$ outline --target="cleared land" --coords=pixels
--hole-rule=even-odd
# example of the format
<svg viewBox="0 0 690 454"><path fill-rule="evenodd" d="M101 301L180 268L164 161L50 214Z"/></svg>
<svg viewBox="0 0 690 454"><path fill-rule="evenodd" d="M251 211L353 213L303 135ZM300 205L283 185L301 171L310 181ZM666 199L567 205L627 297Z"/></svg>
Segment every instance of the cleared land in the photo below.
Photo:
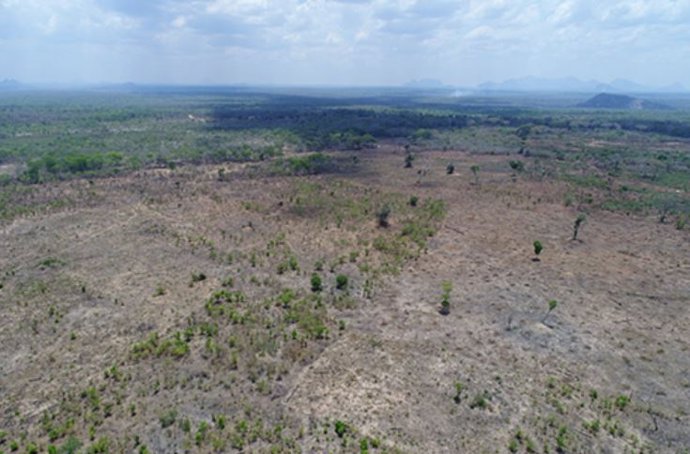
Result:
<svg viewBox="0 0 690 454"><path fill-rule="evenodd" d="M53 452L441 452L686 452L690 444L690 239L685 223L683 180L642 180L627 172L591 181L596 161L586 160L562 170L559 153L589 153L617 147L613 136L590 137L586 148L568 151L568 141L583 144L581 135L558 139L551 129L522 139L512 130L471 128L434 131L411 140L385 139L362 151L327 151L315 158L286 149L285 156L256 161L124 170L108 177L53 179L41 184L12 183L4 188L4 218L0 232L0 395L0 451ZM681 163L688 145L677 137L665 153ZM673 193L675 205L666 211L653 204L658 194ZM574 223L581 211L588 215L572 241ZM509 155L473 146L514 148ZM537 262L532 245L536 239L544 245ZM449 302L449 315L440 314L444 298ZM403 167L408 153L413 153L412 168ZM543 147L554 155L534 155Z"/></svg>

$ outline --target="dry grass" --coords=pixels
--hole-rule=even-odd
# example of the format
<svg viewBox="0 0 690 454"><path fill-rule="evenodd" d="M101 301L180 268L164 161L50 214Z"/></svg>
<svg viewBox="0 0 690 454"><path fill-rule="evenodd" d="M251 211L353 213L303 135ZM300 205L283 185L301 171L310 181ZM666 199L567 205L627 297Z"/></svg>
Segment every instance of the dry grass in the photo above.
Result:
<svg viewBox="0 0 690 454"><path fill-rule="evenodd" d="M0 313L0 407L6 439L0 450L16 439L23 452L32 441L44 449L76 436L86 447L107 436L110 452L131 452L145 445L152 452L252 450L358 451L362 437L382 440L371 452L507 452L510 444L543 452L680 452L690 446L689 352L690 246L687 233L649 219L592 211L576 242L570 240L576 209L564 206L565 183L511 178L506 157L473 155L453 151L419 153L412 169L403 169L404 150L386 146L361 154L358 173L308 177L265 177L243 166L228 166L221 182L216 167L187 167L98 180L55 183L37 188L32 200L70 199L70 203L6 220L0 234ZM421 249L401 234L407 219L439 229ZM220 316L204 308L212 294L221 289L244 294ZM423 201L442 199L448 210L442 222L428 220ZM160 337L148 356L132 357L132 348L154 334ZM392 206L391 227L377 228L375 210L384 204ZM444 280L452 283L449 316L439 315ZM314 270L323 278L325 289L317 296L309 288ZM349 276L348 294L334 288L337 273ZM544 246L540 262L533 262L532 242L538 238ZM343 439L335 433L335 419L348 423ZM390 249L375 247L377 237L396 245ZM476 163L481 167L478 186L470 169ZM418 209L406 204L412 194L421 199ZM558 300L558 307L545 318L550 299ZM446 163L455 163L455 175L445 175ZM293 258L299 269L279 266ZM280 298L290 288L295 296Z"/></svg>

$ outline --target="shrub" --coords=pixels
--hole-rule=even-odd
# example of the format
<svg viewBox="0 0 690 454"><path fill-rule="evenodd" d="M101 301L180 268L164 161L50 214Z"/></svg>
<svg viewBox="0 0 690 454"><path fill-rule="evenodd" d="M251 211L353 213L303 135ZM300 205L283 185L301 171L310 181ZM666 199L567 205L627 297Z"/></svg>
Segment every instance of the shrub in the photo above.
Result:
<svg viewBox="0 0 690 454"><path fill-rule="evenodd" d="M449 163L446 168L446 171L448 175L450 175L454 173L455 167L452 163Z"/></svg>
<svg viewBox="0 0 690 454"><path fill-rule="evenodd" d="M347 288L348 284L348 277L345 275L341 274L336 277L336 288L340 290L344 290Z"/></svg>
<svg viewBox="0 0 690 454"><path fill-rule="evenodd" d="M543 247L542 243L538 240L537 240L533 242L534 252L537 257L536 258L538 261L538 257L543 249Z"/></svg>
<svg viewBox="0 0 690 454"><path fill-rule="evenodd" d="M452 283L448 281L444 281L442 284L443 291L442 296L440 313L443 315L448 315L450 311L450 304L449 300L450 296L450 292L452 291Z"/></svg>
<svg viewBox="0 0 690 454"><path fill-rule="evenodd" d="M284 171L292 175L300 175L317 174L325 172L332 166L332 159L321 153L317 153L304 156L297 156L289 158L281 163Z"/></svg>
<svg viewBox="0 0 690 454"><path fill-rule="evenodd" d="M566 452L568 447L568 434L566 426L562 426L559 430L559 432L556 441L557 447L559 452Z"/></svg>
<svg viewBox="0 0 690 454"><path fill-rule="evenodd" d="M585 421L583 424L585 428L586 429L592 433L595 434L599 432L601 427L600 419L596 419L589 422Z"/></svg>
<svg viewBox="0 0 690 454"><path fill-rule="evenodd" d="M418 200L419 200L417 196L411 196L409 200L409 205L413 207L416 207L418 204Z"/></svg>
<svg viewBox="0 0 690 454"><path fill-rule="evenodd" d="M368 439L366 438L362 438L360 441L360 454L367 454L369 451L369 446Z"/></svg>
<svg viewBox="0 0 690 454"><path fill-rule="evenodd" d="M405 158L405 168L412 168L413 166L412 164L414 160L414 156L410 153L408 152Z"/></svg>
<svg viewBox="0 0 690 454"><path fill-rule="evenodd" d="M488 399L487 401L488 395L486 391L485 392L475 395L475 396L470 404L470 408L473 409L477 408L482 409L484 409L488 407Z"/></svg>
<svg viewBox="0 0 690 454"><path fill-rule="evenodd" d="M206 276L203 272L199 272L197 273L192 273L191 280L192 284L206 280Z"/></svg>
<svg viewBox="0 0 690 454"><path fill-rule="evenodd" d="M511 160L509 163L511 169L517 172L522 172L524 169L524 164L522 161L516 160Z"/></svg>
<svg viewBox="0 0 690 454"><path fill-rule="evenodd" d="M618 409L622 411L623 411L630 402L630 397L623 395L619 395L616 399L615 404Z"/></svg>
<svg viewBox="0 0 690 454"><path fill-rule="evenodd" d="M109 452L109 448L110 442L107 437L101 437L97 442L90 446L87 452L89 454L105 454Z"/></svg>
<svg viewBox="0 0 690 454"><path fill-rule="evenodd" d="M294 290L290 289L284 289L278 297L278 300L283 308L289 308L291 303L296 297Z"/></svg>
<svg viewBox="0 0 690 454"><path fill-rule="evenodd" d="M173 409L174 410L169 410L169 411L160 416L159 420L162 428L164 429L174 424L175 421L177 416L177 411Z"/></svg>
<svg viewBox="0 0 690 454"><path fill-rule="evenodd" d="M463 390L463 384L459 382L455 382L455 388L456 392L454 398L453 396L453 401L454 399L455 403L459 404L461 400L461 394Z"/></svg>
<svg viewBox="0 0 690 454"><path fill-rule="evenodd" d="M337 420L335 423L335 431L338 437L342 438L347 431L347 426L343 421Z"/></svg>
<svg viewBox="0 0 690 454"><path fill-rule="evenodd" d="M548 303L548 308L547 312L544 316L542 320L542 323L545 323L546 319L551 312L557 307L558 303L556 300L550 300Z"/></svg>
<svg viewBox="0 0 690 454"><path fill-rule="evenodd" d="M81 441L73 435L66 440L60 448L59 451L62 454L75 454L78 452L82 445Z"/></svg>
<svg viewBox="0 0 690 454"><path fill-rule="evenodd" d="M313 273L310 280L312 293L313 292L319 292L323 290L322 281L321 277L316 273Z"/></svg>
<svg viewBox="0 0 690 454"><path fill-rule="evenodd" d="M391 209L390 206L386 204L378 211L376 215L379 227L386 228L389 226L389 217L391 213Z"/></svg>
<svg viewBox="0 0 690 454"><path fill-rule="evenodd" d="M201 421L198 427L197 431L195 435L195 443L197 446L201 446L201 444L205 441L208 430L209 427L207 422L205 421Z"/></svg>

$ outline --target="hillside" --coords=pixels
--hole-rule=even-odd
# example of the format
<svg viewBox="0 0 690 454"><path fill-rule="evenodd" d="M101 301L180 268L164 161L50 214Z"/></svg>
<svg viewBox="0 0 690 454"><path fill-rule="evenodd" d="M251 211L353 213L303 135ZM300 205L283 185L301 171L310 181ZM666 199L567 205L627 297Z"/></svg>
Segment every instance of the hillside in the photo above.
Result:
<svg viewBox="0 0 690 454"><path fill-rule="evenodd" d="M586 108L605 109L634 110L666 110L671 108L665 105L625 95L605 93L601 93L578 105L578 107Z"/></svg>

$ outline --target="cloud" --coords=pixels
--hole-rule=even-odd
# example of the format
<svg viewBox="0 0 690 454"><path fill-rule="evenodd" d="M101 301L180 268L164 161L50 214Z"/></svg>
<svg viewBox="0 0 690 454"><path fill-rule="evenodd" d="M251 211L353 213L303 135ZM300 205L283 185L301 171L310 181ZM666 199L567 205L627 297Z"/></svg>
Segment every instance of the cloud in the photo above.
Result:
<svg viewBox="0 0 690 454"><path fill-rule="evenodd" d="M0 0L0 76L39 80L49 77L99 79L122 77L147 81L159 76L162 82L182 81L191 83L212 80L217 83L250 82L392 84L415 78L436 77L450 83L475 83L486 79L518 77L531 70L543 75L613 78L623 77L667 84L684 77L690 67L690 62L674 56L688 56L690 2L675 0L546 0L538 2L527 0L297 0ZM64 63L59 71L45 71L59 56Z"/></svg>

